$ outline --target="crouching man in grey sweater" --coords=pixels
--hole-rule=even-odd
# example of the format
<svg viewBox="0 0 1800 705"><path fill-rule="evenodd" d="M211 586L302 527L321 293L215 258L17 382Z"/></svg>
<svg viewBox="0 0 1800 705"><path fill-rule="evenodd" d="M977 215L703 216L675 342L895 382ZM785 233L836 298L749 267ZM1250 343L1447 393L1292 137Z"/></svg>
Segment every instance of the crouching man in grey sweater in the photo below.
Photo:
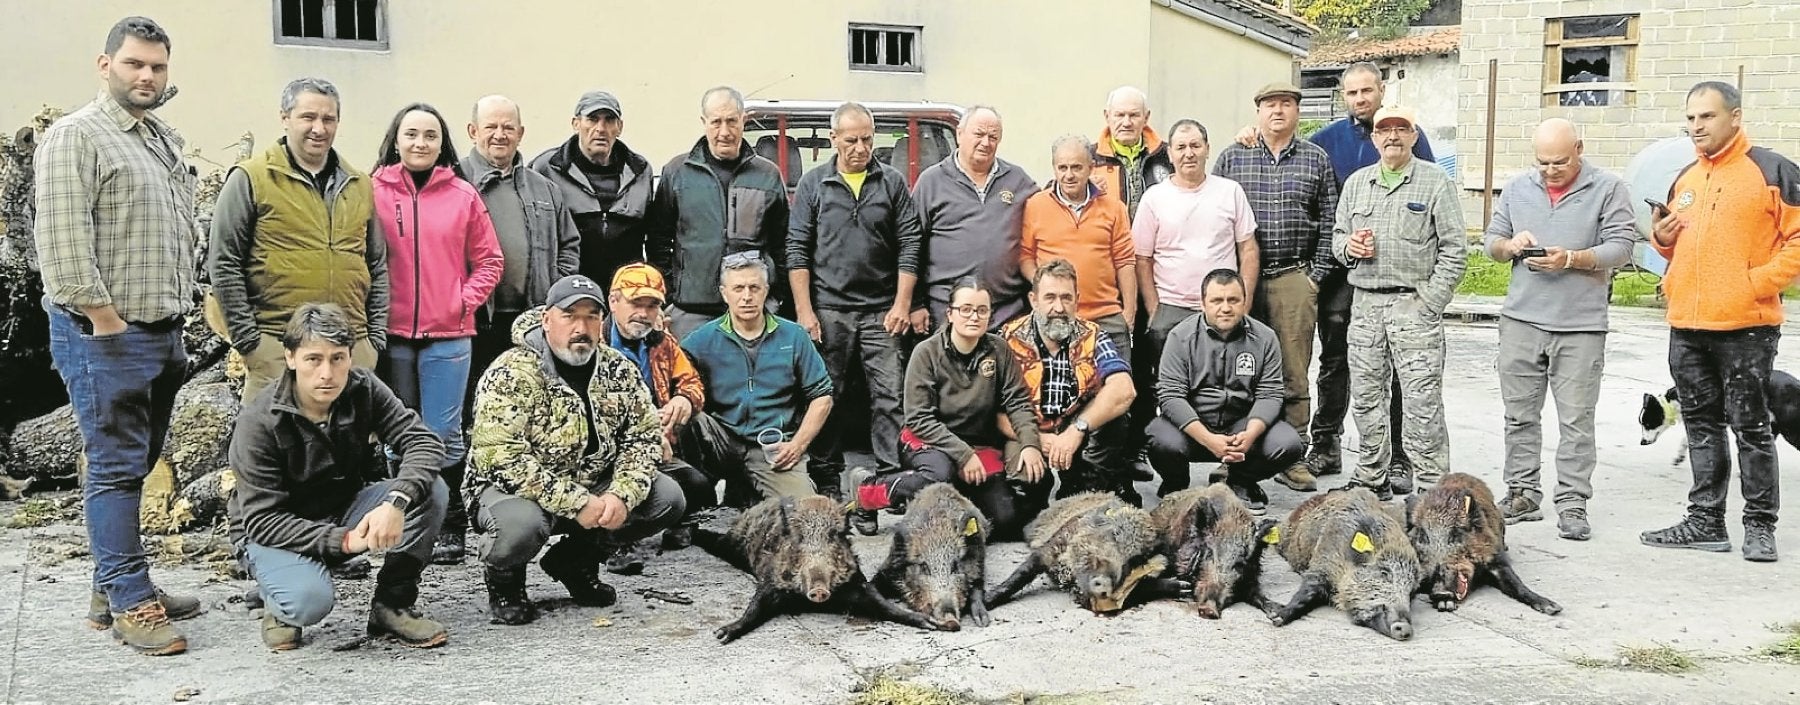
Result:
<svg viewBox="0 0 1800 705"><path fill-rule="evenodd" d="M1506 523L1542 520L1540 470L1542 439L1540 419L1547 384L1553 395L1560 423L1555 501L1562 538L1585 541L1590 535L1585 503L1592 495L1591 477L1596 465L1595 410L1600 392L1612 271L1628 261L1638 236L1628 188L1621 179L1585 161L1574 124L1557 117L1540 124L1534 138L1536 166L1512 179L1502 194L1485 235L1486 250L1495 261L1512 261L1512 274L1499 325L1498 374L1505 407L1504 438L1506 449L1503 474L1509 491L1500 505Z"/></svg>

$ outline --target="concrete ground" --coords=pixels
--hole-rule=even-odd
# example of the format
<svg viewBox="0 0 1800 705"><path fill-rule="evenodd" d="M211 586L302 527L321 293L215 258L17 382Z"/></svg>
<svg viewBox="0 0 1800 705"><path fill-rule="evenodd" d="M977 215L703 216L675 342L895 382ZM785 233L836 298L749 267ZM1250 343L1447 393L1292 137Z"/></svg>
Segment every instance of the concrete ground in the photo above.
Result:
<svg viewBox="0 0 1800 705"><path fill-rule="evenodd" d="M256 617L228 603L247 586L194 567L156 571L158 581L171 590L200 593L214 607L183 626L192 646L188 655L155 659L137 656L79 625L88 597L85 558L58 560L58 549L80 535L78 526L0 530L0 669L7 703L193 702L202 703L375 702L842 703L857 697L878 675L946 689L957 697L919 702L1238 703L1565 703L1800 703L1800 668L1756 655L1780 637L1771 626L1800 621L1800 534L1785 524L1778 536L1789 552L1783 563L1754 565L1729 555L1641 547L1636 533L1669 524L1682 514L1689 470L1671 465L1678 442L1639 446L1635 417L1641 392L1667 388L1666 329L1655 312L1617 309L1598 427L1601 459L1591 511L1596 536L1584 544L1557 539L1553 520L1510 526L1509 539L1519 574L1566 609L1559 617L1543 616L1484 586L1457 613L1437 614L1422 600L1414 602L1416 638L1401 644L1354 626L1330 607L1279 629L1250 607L1233 606L1220 621L1199 620L1186 602L1155 603L1107 619L1086 613L1040 584L995 614L994 626L937 634L823 614L779 618L730 646L716 645L709 632L737 615L751 591L751 579L694 549L653 560L644 576L614 579L623 599L612 609L571 606L560 588L532 569L531 591L550 611L534 626L488 625L477 566L430 569L421 604L452 629L448 646L425 652L360 639L370 581L344 582L338 612L308 632L306 648L276 655L261 648ZM1501 408L1493 367L1495 327L1481 322L1452 325L1446 391L1454 469L1474 473L1500 488ZM1668 646L1695 659L1696 669L1677 676L1620 669L1619 649ZM1297 585L1296 575L1271 551L1264 576L1270 596L1284 601ZM1019 544L990 549L990 583L1009 573L1023 555ZM886 554L886 533L856 542L868 571ZM1271 515L1283 516L1304 497L1275 486ZM683 606L639 595L641 588L680 591L694 600ZM1792 344L1779 367L1800 371ZM1800 464L1800 452L1781 447L1788 469ZM1740 535L1735 497L1730 520L1734 542Z"/></svg>

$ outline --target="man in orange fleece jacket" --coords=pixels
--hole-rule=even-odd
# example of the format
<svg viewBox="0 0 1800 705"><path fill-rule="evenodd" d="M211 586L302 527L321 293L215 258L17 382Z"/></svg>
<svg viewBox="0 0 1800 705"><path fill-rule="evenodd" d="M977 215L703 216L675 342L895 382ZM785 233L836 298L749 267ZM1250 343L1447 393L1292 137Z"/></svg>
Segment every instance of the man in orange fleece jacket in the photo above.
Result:
<svg viewBox="0 0 1800 705"><path fill-rule="evenodd" d="M1687 517L1672 527L1642 533L1641 542L1651 546L1726 552L1731 548L1723 517L1731 469L1725 426L1735 432L1745 506L1743 556L1750 561L1771 562L1778 559L1773 530L1779 505L1777 458L1766 389L1783 319L1779 292L1800 273L1800 166L1768 149L1751 147L1742 127L1741 93L1729 84L1709 81L1694 85L1687 97L1686 118L1698 159L1678 176L1668 195L1669 203L1654 214L1652 245L1670 262L1663 283L1671 329L1669 360L1687 431L1694 478Z"/></svg>

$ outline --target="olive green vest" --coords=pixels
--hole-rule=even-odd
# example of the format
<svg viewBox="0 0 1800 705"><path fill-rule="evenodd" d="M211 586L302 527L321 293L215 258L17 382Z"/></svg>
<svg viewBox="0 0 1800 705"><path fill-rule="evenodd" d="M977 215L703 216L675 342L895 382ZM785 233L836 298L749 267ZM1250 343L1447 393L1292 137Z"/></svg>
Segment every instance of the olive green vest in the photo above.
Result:
<svg viewBox="0 0 1800 705"><path fill-rule="evenodd" d="M366 259L368 231L373 205L372 183L367 175L339 162L339 173L330 192L331 204L291 164L284 144L278 142L266 151L239 164L249 179L258 217L247 269L249 296L260 331L281 336L292 312L304 303L333 303L345 308L359 337L367 334L366 302L372 283Z"/></svg>

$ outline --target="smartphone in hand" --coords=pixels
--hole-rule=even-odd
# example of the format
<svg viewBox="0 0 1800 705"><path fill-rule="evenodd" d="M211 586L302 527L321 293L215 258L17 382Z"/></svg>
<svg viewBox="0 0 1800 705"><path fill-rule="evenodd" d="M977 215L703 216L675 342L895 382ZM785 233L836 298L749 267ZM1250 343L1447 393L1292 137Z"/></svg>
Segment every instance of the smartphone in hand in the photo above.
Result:
<svg viewBox="0 0 1800 705"><path fill-rule="evenodd" d="M1648 205L1662 217L1666 217L1671 213L1665 203L1649 198L1644 198L1644 202Z"/></svg>
<svg viewBox="0 0 1800 705"><path fill-rule="evenodd" d="M1542 247L1528 247L1520 250L1518 254L1518 258L1524 258L1543 257L1548 255L1547 250Z"/></svg>

